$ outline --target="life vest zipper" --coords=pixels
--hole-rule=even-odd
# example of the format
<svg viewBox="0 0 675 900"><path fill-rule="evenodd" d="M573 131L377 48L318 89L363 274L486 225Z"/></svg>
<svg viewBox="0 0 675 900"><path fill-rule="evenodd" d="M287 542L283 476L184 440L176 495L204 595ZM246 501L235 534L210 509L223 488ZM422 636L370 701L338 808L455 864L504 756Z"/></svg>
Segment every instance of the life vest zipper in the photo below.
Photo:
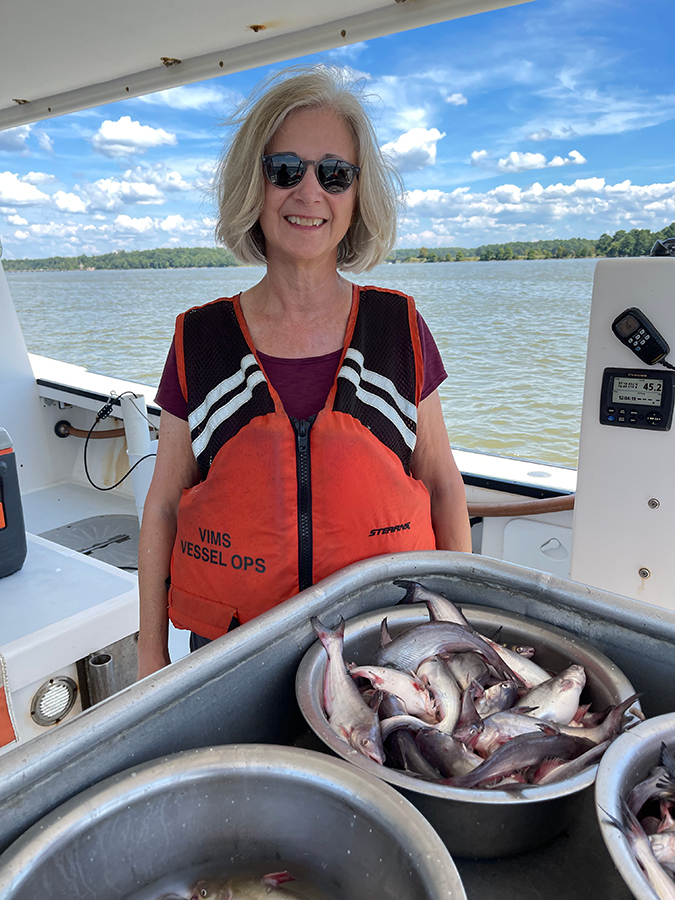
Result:
<svg viewBox="0 0 675 900"><path fill-rule="evenodd" d="M295 433L296 441L297 500L298 542L298 578L300 592L313 584L313 547L310 435L311 428L316 418L315 414L306 420L299 420L289 417Z"/></svg>

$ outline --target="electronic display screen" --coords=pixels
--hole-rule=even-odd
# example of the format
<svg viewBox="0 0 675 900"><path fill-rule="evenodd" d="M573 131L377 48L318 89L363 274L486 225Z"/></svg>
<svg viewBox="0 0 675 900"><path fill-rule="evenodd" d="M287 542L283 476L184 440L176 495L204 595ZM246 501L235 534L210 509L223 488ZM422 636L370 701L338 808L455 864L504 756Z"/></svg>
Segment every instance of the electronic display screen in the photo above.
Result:
<svg viewBox="0 0 675 900"><path fill-rule="evenodd" d="M612 403L619 404L632 404L646 406L661 406L663 393L663 380L631 377L614 376L612 386Z"/></svg>
<svg viewBox="0 0 675 900"><path fill-rule="evenodd" d="M626 337L630 336L639 329L640 324L634 316L628 314L615 323L615 327L621 336Z"/></svg>

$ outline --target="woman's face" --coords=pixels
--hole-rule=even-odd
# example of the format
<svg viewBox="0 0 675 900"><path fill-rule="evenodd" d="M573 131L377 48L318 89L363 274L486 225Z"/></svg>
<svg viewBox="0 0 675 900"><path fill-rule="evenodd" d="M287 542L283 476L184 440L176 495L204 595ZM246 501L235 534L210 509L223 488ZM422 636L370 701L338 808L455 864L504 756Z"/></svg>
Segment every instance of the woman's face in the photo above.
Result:
<svg viewBox="0 0 675 900"><path fill-rule="evenodd" d="M357 179L344 193L328 193L317 181L314 165L309 165L300 183L292 188L278 188L265 179L265 201L259 221L264 235L268 267L282 260L293 260L298 263L327 261L335 267L337 247L349 228L356 202L358 184ZM290 114L267 146L265 153L292 152L304 160L320 160L336 156L352 164L358 164L357 154L349 131L339 116L329 109L305 109Z"/></svg>

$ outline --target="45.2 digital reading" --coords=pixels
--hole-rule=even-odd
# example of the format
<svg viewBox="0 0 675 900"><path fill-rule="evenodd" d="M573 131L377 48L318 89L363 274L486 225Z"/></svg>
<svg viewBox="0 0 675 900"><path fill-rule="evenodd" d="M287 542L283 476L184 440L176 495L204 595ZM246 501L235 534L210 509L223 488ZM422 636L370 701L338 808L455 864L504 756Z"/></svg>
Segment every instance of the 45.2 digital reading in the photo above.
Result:
<svg viewBox="0 0 675 900"><path fill-rule="evenodd" d="M673 375L669 372L660 372L655 376L654 370L608 368L604 370L600 406L600 422L605 425L665 431L670 429L673 415Z"/></svg>

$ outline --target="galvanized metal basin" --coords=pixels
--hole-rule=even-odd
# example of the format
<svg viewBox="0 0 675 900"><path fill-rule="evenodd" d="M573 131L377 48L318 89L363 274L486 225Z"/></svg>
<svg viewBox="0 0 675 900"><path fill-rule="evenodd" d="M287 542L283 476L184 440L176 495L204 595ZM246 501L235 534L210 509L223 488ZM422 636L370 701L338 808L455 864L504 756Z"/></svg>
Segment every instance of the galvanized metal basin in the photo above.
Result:
<svg viewBox="0 0 675 900"><path fill-rule="evenodd" d="M657 896L645 878L623 834L614 826L608 823L608 814L618 820L622 819L621 800L626 799L634 786L648 776L650 769L659 764L661 742L670 747L675 746L675 713L667 713L647 720L619 737L610 747L599 765L595 790L596 811L602 835L608 850L625 883L638 900L654 900Z"/></svg>
<svg viewBox="0 0 675 900"><path fill-rule="evenodd" d="M541 787L528 787L517 793L508 791L461 789L423 782L398 771L380 766L355 751L332 731L323 710L322 696L326 654L318 640L304 656L296 676L296 695L303 715L311 728L330 750L361 769L396 787L426 816L454 856L480 858L507 856L532 849L555 837L572 821L579 805L580 793L592 785L597 767L592 767L567 781ZM531 644L537 648L536 661L547 670L560 671L572 663L583 665L587 675L586 697L597 710L628 698L635 691L629 681L611 661L588 643L555 627L513 613L465 605L461 608L476 630L491 635L501 626L503 641ZM373 662L379 643L379 627L386 615L392 636L429 618L427 610L413 607L396 606L374 611L348 620L345 631L345 661L358 663ZM325 625L336 625L326 617Z"/></svg>
<svg viewBox="0 0 675 900"><path fill-rule="evenodd" d="M399 793L343 762L313 751L273 745L241 744L185 751L116 775L74 797L33 826L0 857L0 896L5 900L92 900L155 899L165 892L189 897L188 887L203 876L263 873L288 869L297 878L307 897L333 900L466 900L461 881L447 850L425 819Z"/></svg>

